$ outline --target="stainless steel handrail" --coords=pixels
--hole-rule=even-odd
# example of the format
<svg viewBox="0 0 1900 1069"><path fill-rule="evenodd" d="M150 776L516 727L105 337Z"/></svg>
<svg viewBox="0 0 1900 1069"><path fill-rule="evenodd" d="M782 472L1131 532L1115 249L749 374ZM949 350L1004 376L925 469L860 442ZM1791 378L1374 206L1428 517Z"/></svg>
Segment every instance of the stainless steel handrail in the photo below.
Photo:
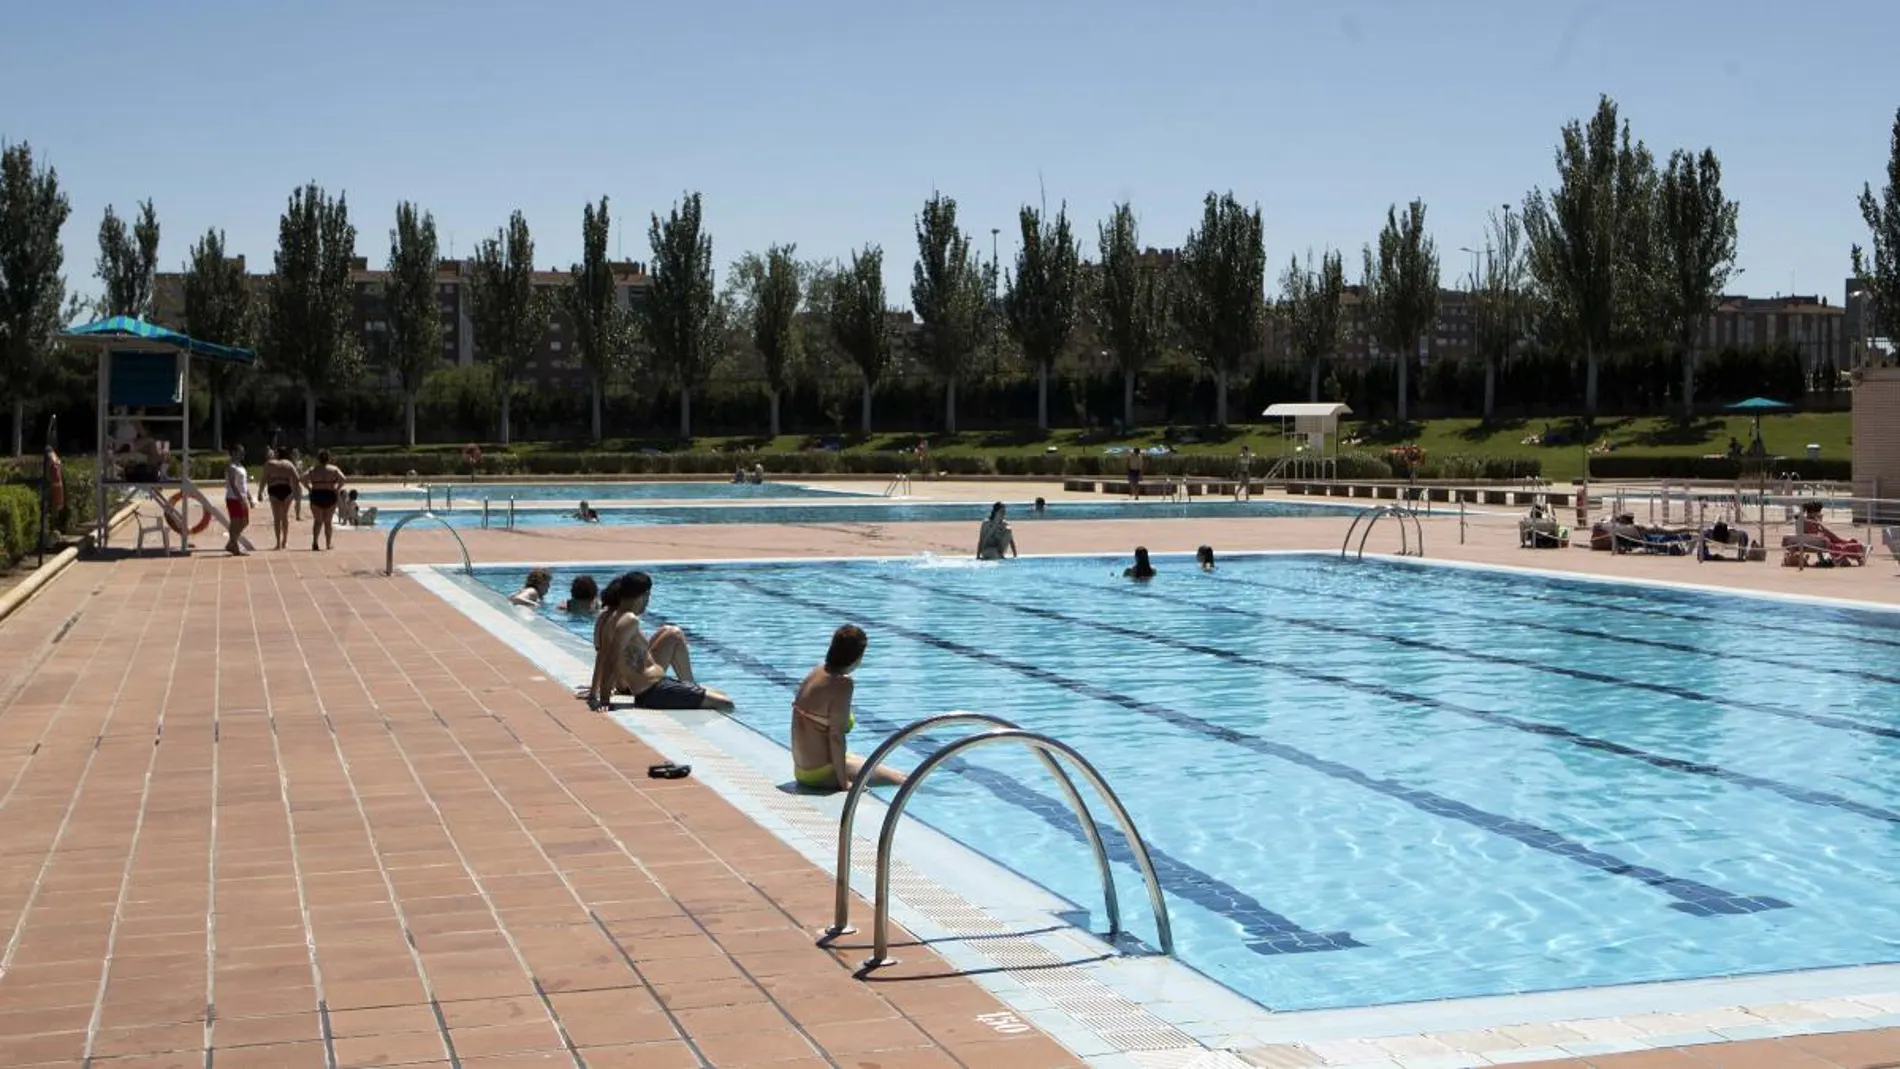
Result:
<svg viewBox="0 0 1900 1069"><path fill-rule="evenodd" d="M446 520L430 511L423 511L405 516L392 527L386 540L386 557L385 576L393 576L394 550L397 536L402 529L413 521L426 518L438 522L452 535L461 551L464 563L464 573L472 576L472 561L464 542L451 524Z"/></svg>
<svg viewBox="0 0 1900 1069"><path fill-rule="evenodd" d="M855 817L859 805L872 779L872 774L897 747L915 736L939 728L968 724L1015 730L1019 725L991 714L963 711L932 716L911 723L890 735L864 760L845 797L839 828L834 924L824 932L827 939L857 931L849 923L851 862ZM1038 758L1057 780L1089 843L1105 888L1105 908L1112 933L1120 933L1119 904L1107 850L1088 806L1067 772L1047 754L1037 751Z"/></svg>
<svg viewBox="0 0 1900 1069"><path fill-rule="evenodd" d="M911 492L911 476L907 473L899 473L893 477L892 481L885 488L883 496L888 497L898 496L900 492L904 496L909 496Z"/></svg>
<svg viewBox="0 0 1900 1069"><path fill-rule="evenodd" d="M1422 527L1415 510L1389 505L1381 505L1365 511L1354 518L1342 543L1340 559L1347 559L1354 533L1359 533L1358 558L1363 559L1366 544L1372 529L1381 518L1388 516L1399 517L1401 540L1400 556L1424 557L1424 537ZM1413 550L1410 535L1414 530L1417 535L1417 548ZM1407 519L1411 525L1409 530L1406 524Z"/></svg>
<svg viewBox="0 0 1900 1069"><path fill-rule="evenodd" d="M910 775L891 802L879 836L876 875L874 941L873 955L862 964L867 970L894 962L889 956L890 867L896 830L910 798L938 766L968 750L983 746L1009 742L1020 743L1051 759L1058 754L1073 763L1109 806L1127 840L1147 886L1162 953L1173 955L1173 937L1165 901L1146 847L1123 804L1093 766L1073 748L1043 734L1015 729L1000 729L953 741L930 756Z"/></svg>

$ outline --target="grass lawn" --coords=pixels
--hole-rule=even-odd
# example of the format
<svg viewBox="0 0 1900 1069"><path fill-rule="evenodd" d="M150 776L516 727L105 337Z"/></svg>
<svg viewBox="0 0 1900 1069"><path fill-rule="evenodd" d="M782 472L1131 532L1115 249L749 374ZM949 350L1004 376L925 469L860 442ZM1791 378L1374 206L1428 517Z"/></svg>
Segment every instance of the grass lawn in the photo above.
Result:
<svg viewBox="0 0 1900 1069"><path fill-rule="evenodd" d="M1488 425L1473 419L1425 420L1400 427L1382 423L1348 423L1342 428L1346 438L1361 437L1360 451L1379 453L1401 443L1418 443L1430 458L1457 455L1536 457L1546 477L1559 482L1580 476L1586 445L1608 441L1620 455L1697 455L1725 453L1731 435L1747 446L1753 420L1744 416L1709 416L1687 423L1676 417L1604 418L1587 429L1575 419L1504 420ZM928 435L931 451L938 456L1096 453L1111 445L1148 446L1164 442L1163 428L1141 428L1131 435L1085 434L1074 429L972 432ZM821 448L829 435L703 436L684 444L676 439L613 439L597 444L582 441L517 443L509 448L515 453L657 450L667 451L788 452ZM1768 415L1760 421L1768 453L1802 458L1809 443L1820 444L1823 458L1847 459L1850 455L1851 412ZM1244 444L1266 457L1292 450L1277 424L1234 424L1227 427L1176 428L1198 441L1173 443L1183 453L1233 454ZM846 435L840 440L846 452L899 452L915 446L917 433L877 433L869 436ZM1544 433L1546 426L1562 444L1525 444L1525 438ZM420 447L460 452L460 444ZM393 452L400 447L350 452Z"/></svg>

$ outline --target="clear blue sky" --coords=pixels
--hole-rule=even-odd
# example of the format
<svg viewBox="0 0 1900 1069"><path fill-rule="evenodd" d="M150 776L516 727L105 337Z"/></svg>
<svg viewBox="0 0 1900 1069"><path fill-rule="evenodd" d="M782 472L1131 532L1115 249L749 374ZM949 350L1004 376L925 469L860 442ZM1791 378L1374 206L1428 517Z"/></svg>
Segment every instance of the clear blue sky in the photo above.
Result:
<svg viewBox="0 0 1900 1069"><path fill-rule="evenodd" d="M361 254L381 264L396 201L418 200L461 255L518 207L529 216L542 266L565 266L578 256L581 204L611 196L620 254L645 260L647 215L699 189L721 265L748 249L795 241L802 255L833 258L867 242L884 246L892 298L907 305L914 213L934 188L954 197L987 255L991 227L1001 227L1006 260L1021 203L1066 201L1092 250L1095 224L1118 199L1133 200L1146 244L1176 245L1196 221L1204 192L1225 189L1262 206L1273 273L1297 250L1346 247L1350 275L1389 203L1423 196L1449 280L1470 270L1458 247L1480 244L1485 214L1551 180L1557 130L1608 91L1652 149L1715 146L1741 213L1739 292L1841 294L1850 243L1866 240L1854 196L1882 176L1900 81L1882 50L1900 35L1900 5L1873 3L1495 0L1205 0L1174 5L1108 0L881 0L708 0L702 4L556 1L96 2L10 5L0 43L0 140L26 140L57 167L74 207L65 235L69 283L89 292L102 208L155 198L170 270L207 226L226 229L231 247L267 269L286 195L309 178L348 194Z"/></svg>

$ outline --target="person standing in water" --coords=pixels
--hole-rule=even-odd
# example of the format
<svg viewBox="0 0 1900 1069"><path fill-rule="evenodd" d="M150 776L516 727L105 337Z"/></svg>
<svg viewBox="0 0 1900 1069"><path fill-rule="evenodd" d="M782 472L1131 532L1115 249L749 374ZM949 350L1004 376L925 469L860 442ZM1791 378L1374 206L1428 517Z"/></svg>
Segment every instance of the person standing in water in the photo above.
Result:
<svg viewBox="0 0 1900 1069"><path fill-rule="evenodd" d="M269 500L276 551L286 549L290 531L293 497L300 502L301 479L296 467L288 458L286 451L280 446L268 450L262 474L263 489Z"/></svg>
<svg viewBox="0 0 1900 1069"><path fill-rule="evenodd" d="M993 505L990 515L980 527L977 560L1002 560L1006 553L1010 556L1018 555L1011 528L1005 518L1006 506L1000 501Z"/></svg>
<svg viewBox="0 0 1900 1069"><path fill-rule="evenodd" d="M248 527L250 515L251 491L248 472L243 463L244 451L242 445L234 445L230 451L226 475L225 492L227 513L229 520L229 536L225 547L227 552L235 556L244 556L241 544L242 532Z"/></svg>
<svg viewBox="0 0 1900 1069"><path fill-rule="evenodd" d="M333 549L333 520L343 487L347 481L342 471L331 463L331 456L326 448L317 453L317 463L303 479L307 486L313 524L312 533L312 550L317 552L321 535L323 549Z"/></svg>
<svg viewBox="0 0 1900 1069"><path fill-rule="evenodd" d="M1155 577L1156 571L1152 565L1148 549L1144 546L1135 548L1133 565L1124 570L1123 577L1141 581L1151 580Z"/></svg>
<svg viewBox="0 0 1900 1069"><path fill-rule="evenodd" d="M816 790L848 790L861 773L864 758L847 752L845 737L856 725L850 706L856 688L851 674L861 662L869 641L863 629L847 623L835 631L822 664L812 669L800 684L792 703L791 746L794 778L799 786ZM901 785L906 777L884 766L873 772L873 785Z"/></svg>

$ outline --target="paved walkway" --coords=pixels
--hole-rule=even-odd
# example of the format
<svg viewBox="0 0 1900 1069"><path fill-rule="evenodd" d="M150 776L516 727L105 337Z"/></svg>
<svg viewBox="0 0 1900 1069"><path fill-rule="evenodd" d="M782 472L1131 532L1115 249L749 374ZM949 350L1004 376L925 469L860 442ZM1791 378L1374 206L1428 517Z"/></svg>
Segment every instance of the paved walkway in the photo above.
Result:
<svg viewBox="0 0 1900 1069"><path fill-rule="evenodd" d="M343 531L336 552L81 562L0 629L0 1065L353 1067L378 1065L559 1066L1062 1066L1077 1060L1040 1033L986 1024L1007 1008L921 948L882 981L861 984L848 971L863 949L818 950L810 936L829 919L830 879L696 781L647 780L655 754L413 582L381 578L381 534ZM665 559L696 556L968 552L968 525L850 525L799 528L669 528L465 533L477 560ZM1503 528L1479 528L1465 548L1443 523L1430 527L1434 555L1900 600L1891 565L1842 574L1517 549ZM1029 551L1154 549L1337 547L1340 520L1019 523ZM1863 1067L1900 1059L1900 1033L1854 1033L1557 1063L1606 1067ZM403 560L448 560L447 535L404 533Z"/></svg>

